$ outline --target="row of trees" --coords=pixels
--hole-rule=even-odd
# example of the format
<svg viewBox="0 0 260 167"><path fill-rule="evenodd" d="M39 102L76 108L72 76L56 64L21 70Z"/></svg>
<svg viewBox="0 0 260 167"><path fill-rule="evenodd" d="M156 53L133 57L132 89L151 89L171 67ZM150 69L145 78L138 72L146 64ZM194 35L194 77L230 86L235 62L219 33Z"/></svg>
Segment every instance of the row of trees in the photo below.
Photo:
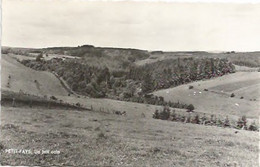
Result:
<svg viewBox="0 0 260 167"><path fill-rule="evenodd" d="M161 96L155 96L152 94L146 94L148 95L140 96L134 96L126 98L116 98L117 100L128 101L140 103L151 104L151 105L168 106L174 108L188 109L186 110L190 112L191 112L196 108L191 104L187 105L189 104L180 103L179 101L177 102L168 101L168 102L164 100L165 99Z"/></svg>
<svg viewBox="0 0 260 167"><path fill-rule="evenodd" d="M255 122L253 122L249 125L247 124L248 122L246 116L243 116L237 120L235 124L233 124L231 123L228 117L227 116L224 120L220 118L218 118L214 115L212 115L209 117L207 117L204 113L202 117L198 114L194 115L196 116L191 116L191 114L186 115L186 116L183 114L178 114L174 111L171 111L169 107L164 107L161 111L157 110L154 112L153 117L155 119L168 120L172 121L179 122L189 123L206 125L222 127L227 127L241 129L253 131L257 131L260 129L259 128Z"/></svg>
<svg viewBox="0 0 260 167"><path fill-rule="evenodd" d="M160 61L158 62L137 67L130 67L128 77L134 80L138 80L142 81L143 90L146 92L150 92L154 90L163 89L171 87L176 86L198 80L207 79L224 75L229 73L233 73L235 69L233 65L226 59L221 59L205 58L201 59L195 58L179 58L177 59Z"/></svg>

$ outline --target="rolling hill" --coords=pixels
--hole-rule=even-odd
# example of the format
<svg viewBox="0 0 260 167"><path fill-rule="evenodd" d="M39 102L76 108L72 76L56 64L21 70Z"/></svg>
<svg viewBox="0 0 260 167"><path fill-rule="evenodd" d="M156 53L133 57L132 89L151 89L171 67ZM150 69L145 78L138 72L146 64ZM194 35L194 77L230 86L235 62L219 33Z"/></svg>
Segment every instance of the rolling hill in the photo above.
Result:
<svg viewBox="0 0 260 167"><path fill-rule="evenodd" d="M15 148L37 150L48 150L60 152L59 155L46 154L42 155L30 155L1 153L1 165L72 166L156 166L225 166L258 166L259 140L259 132L253 132L228 128L223 128L212 126L206 126L177 122L158 120L151 118L156 108L161 110L162 106L143 104L100 98L90 98L82 96L69 96L66 90L52 73L36 71L24 66L8 55L2 55L1 63L2 67L1 75L2 79L1 84L3 90L18 92L21 90L27 93L41 96L46 95L53 95L59 99L72 104L80 103L94 111L81 111L66 109L24 108L1 106L1 128L0 149ZM239 72L208 80L195 82L177 87L159 91L154 93L171 100L193 103L196 108L196 112L212 114L235 117L246 115L250 118L258 119L259 111L259 72ZM126 116L112 114L112 111L126 111ZM180 113L186 113L186 110L174 109ZM230 93L235 93L235 97L231 98ZM193 85L194 89L189 89L189 85Z"/></svg>
<svg viewBox="0 0 260 167"><path fill-rule="evenodd" d="M258 160L259 133L249 131L198 125L136 117L121 116L97 112L53 109L33 109L22 108L2 107L1 116L1 122L0 147L4 149L12 148L36 150L47 150L59 152L58 154L29 155L25 154L9 154L2 152L0 157L1 165L11 166L115 166L153 166L200 167L239 166L259 167Z"/></svg>
<svg viewBox="0 0 260 167"><path fill-rule="evenodd" d="M208 80L195 82L168 89L158 91L153 94L164 97L166 101L180 102L186 104L194 104L197 112L204 113L221 115L225 116L227 115L240 116L245 115L250 118L258 118L259 112L259 92L260 74L257 72L239 72ZM2 58L2 90L10 90L16 92L22 91L31 94L44 96L45 95L54 95L67 102L75 103L79 102L89 107L96 107L97 111L101 108L106 108L110 110L125 110L130 112L139 110L143 111L145 110L149 111L150 115L153 113L156 107L148 107L152 105L139 104L108 99L82 98L75 98L75 96L69 97L67 92L60 82L52 73L48 72L36 71L24 66L15 60L13 56L3 55ZM195 86L193 89L188 89L189 85ZM230 97L231 93L235 94L234 98ZM208 91L204 91L204 89L208 89ZM16 55L15 58L20 57ZM10 74L11 78L8 78ZM8 88L8 82L10 83ZM140 116L140 113L136 114ZM243 97L243 99L239 98Z"/></svg>
<svg viewBox="0 0 260 167"><path fill-rule="evenodd" d="M260 91L259 93L260 73L258 72L238 72L236 73L209 80L195 82L168 89L158 91L154 92L155 95L162 96L167 100L177 101L189 103L194 104L196 110L207 113L214 114L218 113L224 115L238 115L240 116L245 115L252 118L258 118L259 114L259 103ZM232 98L230 97L233 92L236 96ZM193 89L189 89L190 85L194 87ZM205 91L206 88L209 91ZM240 98L243 97L243 99Z"/></svg>
<svg viewBox="0 0 260 167"><path fill-rule="evenodd" d="M52 74L48 72L41 72L33 70L24 66L9 56L2 54L1 61L1 89L4 90L10 90L16 92L22 91L25 93L44 96L45 95L59 95L63 96L68 94L67 92L62 86L57 78Z"/></svg>
<svg viewBox="0 0 260 167"><path fill-rule="evenodd" d="M19 92L20 90L24 93L33 95L44 96L44 95L57 97L65 102L72 103L70 104L75 104L79 102L86 107L90 108L92 106L95 110L100 111L98 110L106 109L112 112L113 110L126 111L130 114L127 115L139 116L143 113L139 111L146 111L150 118L155 110L156 106L149 105L143 104L139 104L127 102L108 99L90 98L82 96L71 94L69 97L67 91L62 85L58 79L53 74L49 72L39 71L34 70L30 68L26 67L18 62L14 59L19 57L18 55L14 56L4 55L3 53L1 61L2 70L1 73L1 83L3 91L8 91ZM10 84L9 88L7 85L8 81ZM182 111L181 109L177 109L178 111ZM161 109L161 106L156 107ZM27 57L22 56L23 59ZM8 78L10 74L11 78ZM37 82L34 81L37 80Z"/></svg>
<svg viewBox="0 0 260 167"><path fill-rule="evenodd" d="M136 61L135 64L138 65L142 65L154 63L159 61L175 59L180 58L188 58L192 57L195 58L222 58L227 59L231 62L237 65L244 66L259 68L260 66L260 52L206 52L202 51L186 52L170 52L156 51L152 51L154 52L150 52L150 56L148 58L141 60Z"/></svg>

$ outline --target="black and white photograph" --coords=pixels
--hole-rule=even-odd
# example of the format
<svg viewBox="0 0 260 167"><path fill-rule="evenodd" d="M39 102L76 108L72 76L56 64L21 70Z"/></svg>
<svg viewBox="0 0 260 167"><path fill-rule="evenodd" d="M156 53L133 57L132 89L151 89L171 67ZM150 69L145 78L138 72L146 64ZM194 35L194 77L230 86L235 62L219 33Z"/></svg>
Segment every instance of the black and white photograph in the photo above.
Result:
<svg viewBox="0 0 260 167"><path fill-rule="evenodd" d="M139 167L260 167L260 142L259 138L260 90L260 2L251 0L120 0L1 0L1 103L0 126L0 166L54 166L91 167L96 166Z"/></svg>

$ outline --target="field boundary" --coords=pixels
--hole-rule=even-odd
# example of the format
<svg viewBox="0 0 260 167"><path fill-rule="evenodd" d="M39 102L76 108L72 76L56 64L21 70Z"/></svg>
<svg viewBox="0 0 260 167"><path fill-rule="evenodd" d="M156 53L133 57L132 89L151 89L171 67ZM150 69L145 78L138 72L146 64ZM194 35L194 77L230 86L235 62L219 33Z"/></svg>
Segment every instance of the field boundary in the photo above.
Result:
<svg viewBox="0 0 260 167"><path fill-rule="evenodd" d="M5 91L1 93L1 104L2 106L19 107L39 108L58 109L64 109L83 110L92 110L89 108L84 107L79 103L73 104L65 102L56 98L57 97L51 96L49 100L47 97L42 97L34 95L18 93L15 92Z"/></svg>

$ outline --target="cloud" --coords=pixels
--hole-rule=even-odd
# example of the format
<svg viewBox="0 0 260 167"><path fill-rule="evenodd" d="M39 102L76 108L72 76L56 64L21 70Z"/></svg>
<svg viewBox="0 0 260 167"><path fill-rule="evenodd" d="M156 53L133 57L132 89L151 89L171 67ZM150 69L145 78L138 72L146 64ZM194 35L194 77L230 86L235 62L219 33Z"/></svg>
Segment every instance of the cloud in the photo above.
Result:
<svg viewBox="0 0 260 167"><path fill-rule="evenodd" d="M246 51L259 50L260 36L260 4L221 4L199 3L188 3L138 2L98 2L75 0L76 1L52 0L53 1L14 0L10 1L4 0L2 18L3 22L2 41L2 45L10 46L29 47L71 46L76 46L86 44L92 44L98 46L129 47L153 50L241 50Z"/></svg>

